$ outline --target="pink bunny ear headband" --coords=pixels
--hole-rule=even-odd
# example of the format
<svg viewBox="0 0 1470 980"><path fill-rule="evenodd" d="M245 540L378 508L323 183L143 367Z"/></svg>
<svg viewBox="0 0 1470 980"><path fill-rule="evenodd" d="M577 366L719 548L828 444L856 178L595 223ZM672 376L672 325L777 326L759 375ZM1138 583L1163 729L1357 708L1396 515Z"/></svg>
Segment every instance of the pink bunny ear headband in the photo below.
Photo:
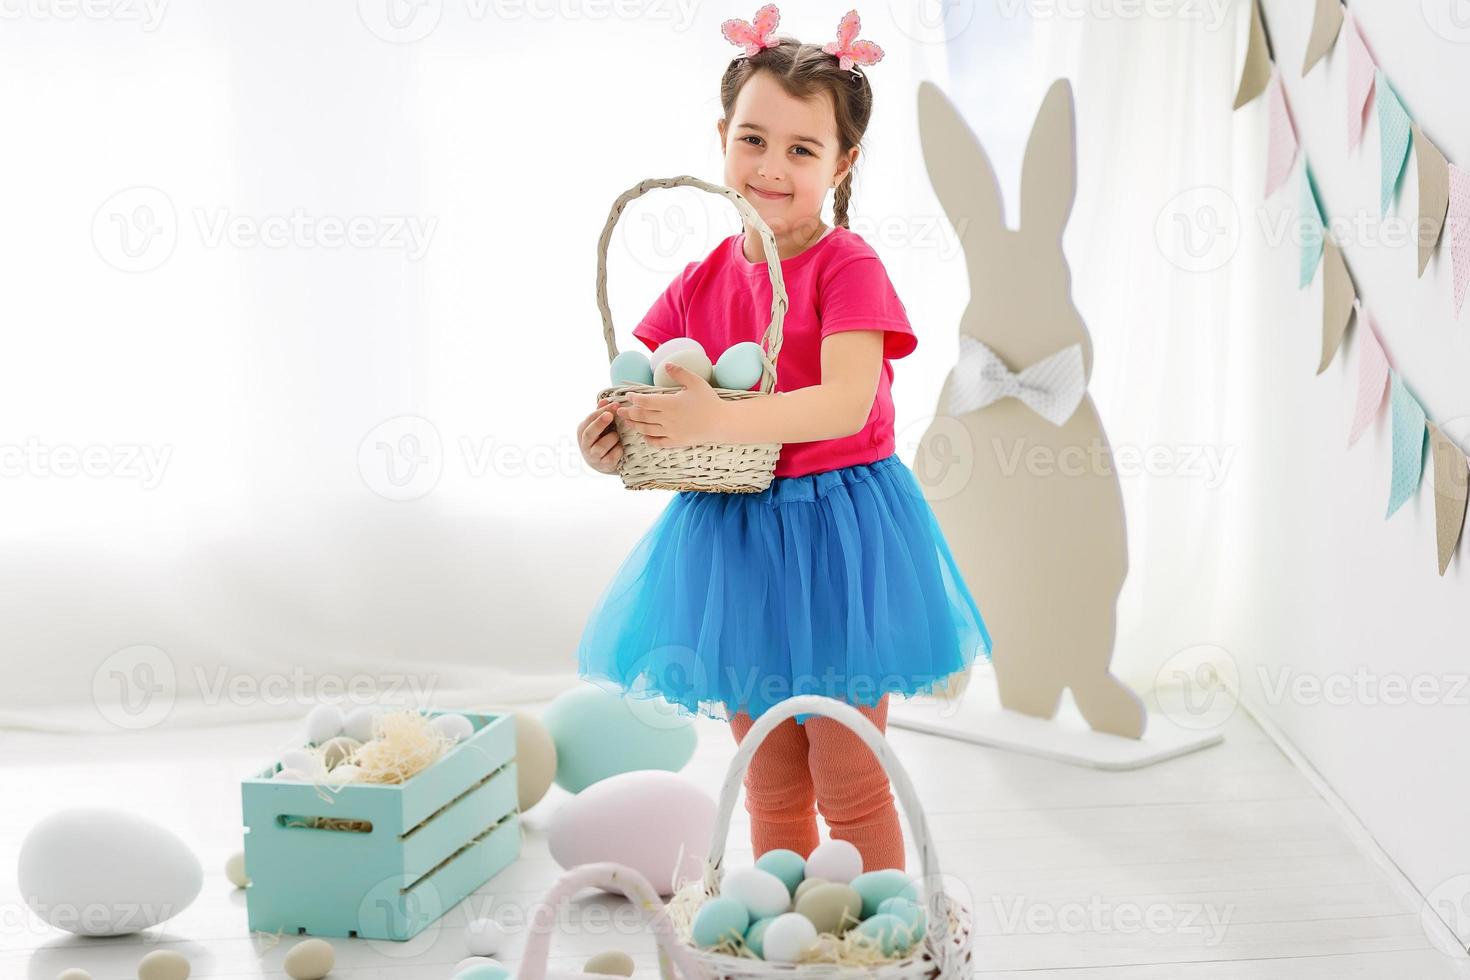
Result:
<svg viewBox="0 0 1470 980"><path fill-rule="evenodd" d="M856 39L862 25L857 10L850 10L839 22L836 41L823 45L824 52L837 57L840 70L851 70L855 76L862 75L856 65L871 66L881 60L885 52L873 41ZM781 18L776 4L767 4L758 10L752 23L737 19L726 20L721 27L724 37L731 43L743 48L743 53L735 57L751 57L763 49L777 46L782 42L772 35Z"/></svg>

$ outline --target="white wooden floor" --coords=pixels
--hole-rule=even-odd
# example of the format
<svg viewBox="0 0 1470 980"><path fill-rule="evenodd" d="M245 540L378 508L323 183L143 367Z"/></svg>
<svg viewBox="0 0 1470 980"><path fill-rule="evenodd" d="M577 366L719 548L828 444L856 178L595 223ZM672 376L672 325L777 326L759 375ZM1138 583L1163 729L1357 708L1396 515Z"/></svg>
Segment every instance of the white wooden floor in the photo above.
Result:
<svg viewBox="0 0 1470 980"><path fill-rule="evenodd" d="M1220 980L1224 978L1429 978L1470 976L1460 962L1434 949L1421 926L1418 909L1398 895L1381 868L1357 849L1326 802L1242 711L1227 723L1224 744L1138 772L1090 771L898 729L888 732L924 800L945 872L966 883L977 918L977 975L998 980ZM190 956L194 977L283 977L281 958L294 940L250 935L243 894L223 879L222 862L241 846L238 778L261 764L290 732L285 723L74 739L10 731L0 735L5 805L0 810L0 979L52 980L64 967L81 966L97 980L134 977L138 958L160 945ZM56 807L101 801L146 812L170 826L195 848L205 865L205 888L192 907L159 929L139 936L84 940L52 930L20 904L13 867L21 836L38 817ZM527 814L522 859L410 944L332 939L339 956L334 978L444 978L463 955L465 911L520 922L560 870L548 857L543 828L566 794L556 788ZM627 902L587 890L552 943L553 967L572 969L597 950L620 947L635 955L641 977L656 977L652 940L631 922ZM735 745L726 725L700 721L701 743L685 774L715 794ZM752 860L742 802L727 853L733 866ZM515 967L520 939L501 961Z"/></svg>

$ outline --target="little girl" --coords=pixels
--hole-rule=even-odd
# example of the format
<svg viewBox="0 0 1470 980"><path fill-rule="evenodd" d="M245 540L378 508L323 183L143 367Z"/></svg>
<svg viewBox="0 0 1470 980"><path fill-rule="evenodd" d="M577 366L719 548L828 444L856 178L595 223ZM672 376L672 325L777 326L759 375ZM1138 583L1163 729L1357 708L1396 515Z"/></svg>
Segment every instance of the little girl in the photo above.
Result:
<svg viewBox="0 0 1470 980"><path fill-rule="evenodd" d="M728 720L738 744L764 710L793 695L815 693L846 701L885 730L889 696L939 691L991 650L991 638L912 471L895 455L891 360L911 354L918 341L878 255L848 224L852 172L873 105L869 80L854 64L874 64L883 54L873 42L854 40L860 27L855 10L842 19L837 42L823 47L772 34L780 15L768 4L752 23L726 21L725 36L746 50L728 64L721 82L724 183L744 195L774 234L789 301L775 395L726 402L697 374L670 367L680 389L667 393L633 393L618 413L653 444L776 442L783 444L771 486L759 493L678 492L621 566L586 623L579 650L579 675L622 693L666 699L682 711ZM867 746L843 724L820 715L797 715L773 729L751 760L745 782L754 853L785 847L807 856L819 842L814 803L834 836L857 846L866 870L905 867L904 844L888 778ZM693 336L713 358L740 341L760 341L769 320L771 289L760 237L748 226L678 275L633 332L652 350L672 337ZM622 453L607 399L578 426L583 456L598 471L616 474ZM834 228L820 218L828 191L834 188Z"/></svg>

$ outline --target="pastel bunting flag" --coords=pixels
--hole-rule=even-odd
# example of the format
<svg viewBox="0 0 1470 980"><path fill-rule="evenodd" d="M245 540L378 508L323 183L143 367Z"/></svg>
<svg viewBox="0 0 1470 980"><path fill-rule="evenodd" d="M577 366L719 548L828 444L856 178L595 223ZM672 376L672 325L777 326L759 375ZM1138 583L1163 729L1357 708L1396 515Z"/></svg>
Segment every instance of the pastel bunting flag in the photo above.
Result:
<svg viewBox="0 0 1470 980"><path fill-rule="evenodd" d="M1314 66L1333 48L1343 24L1343 13L1340 0L1316 0L1314 20L1308 44L1302 75L1307 75Z"/></svg>
<svg viewBox="0 0 1470 980"><path fill-rule="evenodd" d="M1448 210L1450 195L1449 164L1445 157L1425 136L1416 123L1411 130L1419 180L1419 200L1420 218L1418 232L1419 276L1422 277L1441 237Z"/></svg>
<svg viewBox="0 0 1470 980"><path fill-rule="evenodd" d="M1325 240L1323 264L1324 272L1323 323L1321 357L1316 374L1320 375L1333 360L1352 316L1357 297L1352 279L1341 250L1333 239L1329 238Z"/></svg>
<svg viewBox="0 0 1470 980"><path fill-rule="evenodd" d="M1268 198L1285 184L1296 158L1299 146L1285 92L1284 84L1279 72L1273 72L1273 79L1268 96L1270 106L1266 185L1265 194Z"/></svg>
<svg viewBox="0 0 1470 980"><path fill-rule="evenodd" d="M1467 487L1470 483L1470 462L1458 445L1430 421L1427 425L1430 436L1431 453L1434 469L1435 508L1437 529L1436 536L1440 576L1444 575L1460 539L1466 514Z"/></svg>
<svg viewBox="0 0 1470 980"><path fill-rule="evenodd" d="M1349 17L1345 30L1348 55L1348 98L1347 103L1349 139L1348 144L1350 152L1358 149L1361 145L1368 107L1368 99L1374 87L1376 65L1368 49L1354 18Z"/></svg>
<svg viewBox="0 0 1470 980"><path fill-rule="evenodd" d="M1266 90L1270 80L1272 68L1259 0L1250 0L1251 10L1251 21L1245 63L1233 108L1237 109L1251 102Z"/></svg>
<svg viewBox="0 0 1470 980"><path fill-rule="evenodd" d="M1390 371L1393 440L1390 497L1386 518L1390 517L1416 492L1422 477L1423 454L1426 432L1426 413L1404 384L1400 375L1395 371Z"/></svg>
<svg viewBox="0 0 1470 980"><path fill-rule="evenodd" d="M1389 364L1374 327L1371 316L1363 306L1357 305L1359 327L1357 334L1360 338L1360 347L1356 409L1349 437L1348 447L1353 446L1382 408L1384 401L1384 394L1389 374Z"/></svg>
<svg viewBox="0 0 1470 980"><path fill-rule="evenodd" d="M1375 76L1377 96L1377 106L1380 122L1382 168L1381 173L1381 214L1387 216L1407 159L1411 135L1411 121L1406 110L1380 69Z"/></svg>
<svg viewBox="0 0 1470 980"><path fill-rule="evenodd" d="M1449 163L1450 202L1448 208L1448 219L1453 261L1455 313L1458 318L1464 303L1467 291L1470 286L1470 172Z"/></svg>
<svg viewBox="0 0 1470 980"><path fill-rule="evenodd" d="M1300 287L1305 288L1312 282L1316 268L1323 254L1324 240L1324 220L1315 190L1310 166L1304 166L1299 207L1299 218L1302 240L1300 272Z"/></svg>

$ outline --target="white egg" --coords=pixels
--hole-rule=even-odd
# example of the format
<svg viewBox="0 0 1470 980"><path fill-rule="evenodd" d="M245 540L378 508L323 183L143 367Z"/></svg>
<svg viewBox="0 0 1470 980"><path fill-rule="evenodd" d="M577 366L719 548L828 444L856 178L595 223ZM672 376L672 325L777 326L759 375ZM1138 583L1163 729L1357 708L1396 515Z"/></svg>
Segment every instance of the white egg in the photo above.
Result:
<svg viewBox="0 0 1470 980"><path fill-rule="evenodd" d="M318 766L318 758L315 753L305 748L292 748L282 752L280 762L282 769L289 769L301 772L311 772Z"/></svg>
<svg viewBox="0 0 1470 980"><path fill-rule="evenodd" d="M342 733L344 720L343 714L340 708L334 705L317 705L308 714L306 720L306 737L308 742L319 745Z"/></svg>
<svg viewBox="0 0 1470 980"><path fill-rule="evenodd" d="M350 711L345 717L343 724L343 733L361 743L371 740L374 736L374 726L380 714L380 709L374 706L361 706Z"/></svg>
<svg viewBox="0 0 1470 980"><path fill-rule="evenodd" d="M317 781L313 776L305 772L295 769L282 769L275 773L273 778L277 780L300 782L306 782L308 783Z"/></svg>
<svg viewBox="0 0 1470 980"><path fill-rule="evenodd" d="M494 956L502 950L508 935L506 929L496 920L489 918L478 918L469 922L466 929L466 945L468 952L475 956L488 957Z"/></svg>
<svg viewBox="0 0 1470 980"><path fill-rule="evenodd" d="M330 739L321 746L319 766L324 766L326 770L331 770L348 761L362 744L358 741L347 736L343 735Z"/></svg>
<svg viewBox="0 0 1470 980"><path fill-rule="evenodd" d="M723 878L721 885L721 894L734 898L743 904L750 913L752 921L775 916L791 910L791 894L781 879L764 869L753 867L741 867L728 872Z"/></svg>
<svg viewBox="0 0 1470 980"><path fill-rule="evenodd" d="M190 974L190 962L181 953L171 950L155 950L144 956L139 962L137 969L137 977L141 980L187 980Z"/></svg>
<svg viewBox="0 0 1470 980"><path fill-rule="evenodd" d="M664 359L671 355L680 351L697 351L704 353L702 345L696 339L681 336L666 341L657 347L649 358L651 368L655 373Z"/></svg>
<svg viewBox="0 0 1470 980"><path fill-rule="evenodd" d="M430 726L457 742L470 737L474 732L474 726L464 715L451 713L438 715L431 719Z"/></svg>
<svg viewBox="0 0 1470 980"><path fill-rule="evenodd" d="M286 954L283 965L286 973L293 980L322 980L331 970L335 963L335 951L333 946L325 940L313 938L297 943Z"/></svg>
<svg viewBox="0 0 1470 980"><path fill-rule="evenodd" d="M832 883L849 883L863 872L863 863L860 851L850 841L834 838L819 844L811 853L806 862L806 877L819 878Z"/></svg>
<svg viewBox="0 0 1470 980"><path fill-rule="evenodd" d="M176 834L156 822L126 811L108 807L76 807L55 812L41 819L24 837L16 865L20 894L40 918L61 929L81 935L111 936L139 932L176 915L188 907L202 889L202 869L198 858Z"/></svg>
<svg viewBox="0 0 1470 980"><path fill-rule="evenodd" d="M250 882L245 869L245 861L243 852L235 852L226 861L224 870L227 878L236 887L243 888L248 886Z"/></svg>
<svg viewBox="0 0 1470 980"><path fill-rule="evenodd" d="M57 980L92 980L91 976L86 970L79 968L69 968L64 970L58 975Z"/></svg>
<svg viewBox="0 0 1470 980"><path fill-rule="evenodd" d="M794 963L800 958L801 954L815 944L817 937L816 929L812 922L799 913L789 912L777 916L766 928L762 938L764 959L773 962Z"/></svg>
<svg viewBox="0 0 1470 980"><path fill-rule="evenodd" d="M362 770L358 765L351 763L344 763L334 768L327 777L325 781L334 786L356 782L361 778Z"/></svg>
<svg viewBox="0 0 1470 980"><path fill-rule="evenodd" d="M674 352L664 359L654 371L654 385L662 387L682 387L683 382L674 378L668 369L671 364L676 364L697 375L707 382L713 378L713 366L702 350L685 350Z"/></svg>

